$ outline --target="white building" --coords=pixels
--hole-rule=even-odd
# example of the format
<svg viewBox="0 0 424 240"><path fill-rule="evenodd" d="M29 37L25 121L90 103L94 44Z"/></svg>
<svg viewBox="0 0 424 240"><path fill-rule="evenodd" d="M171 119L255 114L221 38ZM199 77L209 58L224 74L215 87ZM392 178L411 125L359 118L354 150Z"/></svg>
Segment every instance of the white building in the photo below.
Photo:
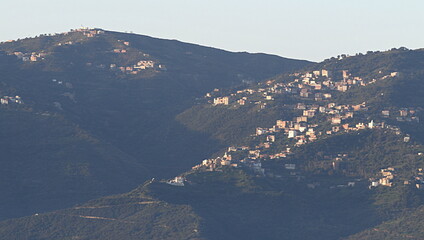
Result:
<svg viewBox="0 0 424 240"><path fill-rule="evenodd" d="M181 176L179 176L175 177L175 178L168 181L167 184L169 184L175 186L184 186L184 184L185 178Z"/></svg>
<svg viewBox="0 0 424 240"><path fill-rule="evenodd" d="M293 138L297 136L297 131L293 130L290 130L288 134L288 138Z"/></svg>

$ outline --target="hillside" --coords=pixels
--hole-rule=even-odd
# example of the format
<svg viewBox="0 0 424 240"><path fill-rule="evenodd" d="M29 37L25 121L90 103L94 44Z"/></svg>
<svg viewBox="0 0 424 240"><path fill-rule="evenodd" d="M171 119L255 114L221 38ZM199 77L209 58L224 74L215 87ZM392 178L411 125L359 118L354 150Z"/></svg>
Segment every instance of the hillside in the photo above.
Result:
<svg viewBox="0 0 424 240"><path fill-rule="evenodd" d="M318 198L316 192L306 191L292 181L282 185L277 182L268 182L250 177L239 171L222 172L188 176L189 181L193 183L183 188L174 187L163 183L150 183L127 194L101 199L70 209L2 222L0 228L1 235L9 239L71 239L77 237L81 239L242 239L316 239L317 234L323 237L318 239L332 239L340 234L346 234L370 225L375 219L363 222L361 217L370 216L370 207L362 203L364 199L354 197L356 190L345 190L341 196L338 191L320 193ZM334 204L344 200L350 207ZM322 215L322 211L328 211L327 215ZM326 202L316 200L325 198ZM284 185L295 184L289 187Z"/></svg>
<svg viewBox="0 0 424 240"><path fill-rule="evenodd" d="M345 239L354 240L359 239L363 240L374 239L384 239L391 240L402 239L406 239L419 240L424 238L424 233L422 228L423 214L424 209L421 207L413 210L413 211L403 215L400 217L390 221L384 223L373 228L354 235Z"/></svg>
<svg viewBox="0 0 424 240"><path fill-rule="evenodd" d="M234 53L172 40L157 39L146 36L106 31L99 29L78 29L59 34L47 34L0 44L0 113L3 153L0 171L2 193L0 219L4 219L72 206L92 198L129 191L151 177L169 177L188 169L199 159L207 156L219 149L220 144L206 134L190 131L174 120L174 116L195 104L194 99L216 88L229 87L262 80L278 73L301 68L311 63L306 61L293 60L264 54Z"/></svg>
<svg viewBox="0 0 424 240"><path fill-rule="evenodd" d="M197 158L197 165L169 180L152 179L129 193L97 199L73 208L0 222L0 233L11 239L122 239L324 239L421 239L423 234L416 220L420 220L424 201L424 150L422 118L424 107L419 94L423 90L421 79L424 56L422 50L409 50L401 48L358 56L333 58L301 70L278 75L260 82L209 91L196 101L195 105L176 115L175 121L199 136L208 136L221 145L209 150L207 158Z"/></svg>
<svg viewBox="0 0 424 240"><path fill-rule="evenodd" d="M339 239L376 225L384 219L379 209L375 207L377 196L387 196L391 194L382 189L378 191L370 191L366 188L356 187L330 189L326 188L309 189L303 182L299 182L294 178L288 178L283 181L253 177L239 170L235 171L226 169L222 172L194 173L186 175L186 186L178 187L159 182L146 183L130 193L94 200L86 204L69 209L0 222L0 232L6 239L72 239L77 237L83 239L251 239ZM414 197L415 192L401 187L395 190L403 194L412 191L404 196ZM402 198L394 202L402 203ZM385 206L387 210L392 206Z"/></svg>

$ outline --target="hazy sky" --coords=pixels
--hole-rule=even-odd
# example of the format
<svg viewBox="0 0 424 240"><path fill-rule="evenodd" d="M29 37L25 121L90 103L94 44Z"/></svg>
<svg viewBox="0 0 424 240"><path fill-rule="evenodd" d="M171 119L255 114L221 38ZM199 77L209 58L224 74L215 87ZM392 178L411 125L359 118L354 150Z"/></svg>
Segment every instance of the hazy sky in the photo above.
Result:
<svg viewBox="0 0 424 240"><path fill-rule="evenodd" d="M344 53L349 54L371 50L383 50L403 46L414 49L424 47L424 0L249 0L216 0L212 1L200 0L105 0L101 1L87 0L0 0L2 11L0 15L0 41L34 36L43 33L65 32L72 28L83 26L103 28L107 30L126 31L163 38L179 40L234 51L262 52L280 55L286 57L318 61Z"/></svg>

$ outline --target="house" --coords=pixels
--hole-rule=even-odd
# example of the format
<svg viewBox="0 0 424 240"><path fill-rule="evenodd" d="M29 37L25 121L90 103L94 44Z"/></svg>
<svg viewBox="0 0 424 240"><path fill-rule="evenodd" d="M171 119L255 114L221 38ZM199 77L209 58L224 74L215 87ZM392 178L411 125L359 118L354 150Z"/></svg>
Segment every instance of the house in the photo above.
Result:
<svg viewBox="0 0 424 240"><path fill-rule="evenodd" d="M323 96L325 99L328 99L332 97L333 96L329 93L324 93Z"/></svg>
<svg viewBox="0 0 424 240"><path fill-rule="evenodd" d="M390 180L389 178L382 178L379 180L379 184L385 186L391 187L393 184Z"/></svg>
<svg viewBox="0 0 424 240"><path fill-rule="evenodd" d="M353 112L348 112L344 115L344 119L351 118L353 118L354 114Z"/></svg>
<svg viewBox="0 0 424 240"><path fill-rule="evenodd" d="M175 186L184 186L184 184L185 178L181 176L179 176L175 177L175 178L168 181L167 184L169 184Z"/></svg>
<svg viewBox="0 0 424 240"><path fill-rule="evenodd" d="M150 60L146 61L145 60L137 62L137 67L145 69L150 68L154 68L155 63L153 63L155 62Z"/></svg>
<svg viewBox="0 0 424 240"><path fill-rule="evenodd" d="M309 97L309 94L305 88L306 91L301 91L300 93L300 97L307 98ZM303 88L302 90L304 90Z"/></svg>
<svg viewBox="0 0 424 240"><path fill-rule="evenodd" d="M268 135L266 139L266 141L271 142L275 142L275 135Z"/></svg>
<svg viewBox="0 0 424 240"><path fill-rule="evenodd" d="M327 107L330 108L334 108L336 105L336 103L328 103Z"/></svg>
<svg viewBox="0 0 424 240"><path fill-rule="evenodd" d="M295 170L296 168L296 164L284 164L285 169L290 170Z"/></svg>
<svg viewBox="0 0 424 240"><path fill-rule="evenodd" d="M305 116L311 118L315 116L315 110L304 110L303 112L303 116Z"/></svg>
<svg viewBox="0 0 424 240"><path fill-rule="evenodd" d="M262 128L258 127L257 129L256 127L256 135L258 136L263 134L268 133L268 129L264 128Z"/></svg>
<svg viewBox="0 0 424 240"><path fill-rule="evenodd" d="M337 124L341 124L341 118L339 117L332 117L331 120L331 124L336 125Z"/></svg>
<svg viewBox="0 0 424 240"><path fill-rule="evenodd" d="M229 160L221 160L220 164L223 166L229 166L231 163L231 161Z"/></svg>
<svg viewBox="0 0 424 240"><path fill-rule="evenodd" d="M347 70L342 70L343 81L344 80L345 80L349 78L350 76L349 71Z"/></svg>
<svg viewBox="0 0 424 240"><path fill-rule="evenodd" d="M294 122L290 121L277 120L276 122L276 126L279 128L291 128L293 127L293 123Z"/></svg>
<svg viewBox="0 0 424 240"><path fill-rule="evenodd" d="M346 92L348 90L349 86L347 85L339 85L338 87L337 85L337 90L342 92Z"/></svg>
<svg viewBox="0 0 424 240"><path fill-rule="evenodd" d="M30 57L30 61L34 62L38 60L37 56L35 55L31 55Z"/></svg>
<svg viewBox="0 0 424 240"><path fill-rule="evenodd" d="M390 111L388 110L384 110L381 112L383 116L388 117L390 116Z"/></svg>
<svg viewBox="0 0 424 240"><path fill-rule="evenodd" d="M258 158L260 154L260 150L249 150L249 157L253 159L254 159Z"/></svg>
<svg viewBox="0 0 424 240"><path fill-rule="evenodd" d="M321 75L324 77L330 77L330 71L322 69L321 71Z"/></svg>
<svg viewBox="0 0 424 240"><path fill-rule="evenodd" d="M232 151L236 152L237 151L237 147L232 146L228 148L228 152L232 152Z"/></svg>
<svg viewBox="0 0 424 240"><path fill-rule="evenodd" d="M303 122L299 123L295 123L294 126L295 130L299 130L301 132L307 131L306 130L308 126L307 123Z"/></svg>
<svg viewBox="0 0 424 240"><path fill-rule="evenodd" d="M281 120L277 120L276 122L276 126L279 128L285 128L286 126L286 121Z"/></svg>
<svg viewBox="0 0 424 240"><path fill-rule="evenodd" d="M247 102L243 99L239 99L238 101L237 99L237 103L239 103L241 105L245 105L246 103Z"/></svg>
<svg viewBox="0 0 424 240"><path fill-rule="evenodd" d="M18 59L22 59L24 56L25 55L21 52L15 52L13 53Z"/></svg>
<svg viewBox="0 0 424 240"><path fill-rule="evenodd" d="M306 116L299 116L301 117L296 117L296 122L298 123L303 122L307 122L308 121L308 117Z"/></svg>
<svg viewBox="0 0 424 240"><path fill-rule="evenodd" d="M399 72L393 72L389 75L392 77L399 77Z"/></svg>
<svg viewBox="0 0 424 240"><path fill-rule="evenodd" d="M371 121L368 125L369 128L372 129L376 127L376 126L373 120L371 120Z"/></svg>
<svg viewBox="0 0 424 240"><path fill-rule="evenodd" d="M399 110L399 113L401 117L406 117L408 114L408 110L406 109L403 109Z"/></svg>
<svg viewBox="0 0 424 240"><path fill-rule="evenodd" d="M229 103L229 97L217 97L219 98L214 98L214 105L228 105Z"/></svg>
<svg viewBox="0 0 424 240"><path fill-rule="evenodd" d="M306 105L303 103L297 103L296 108L296 109L301 110L305 110L306 109Z"/></svg>
<svg viewBox="0 0 424 240"><path fill-rule="evenodd" d="M288 133L288 138L295 138L297 135L297 131L295 130L290 130Z"/></svg>

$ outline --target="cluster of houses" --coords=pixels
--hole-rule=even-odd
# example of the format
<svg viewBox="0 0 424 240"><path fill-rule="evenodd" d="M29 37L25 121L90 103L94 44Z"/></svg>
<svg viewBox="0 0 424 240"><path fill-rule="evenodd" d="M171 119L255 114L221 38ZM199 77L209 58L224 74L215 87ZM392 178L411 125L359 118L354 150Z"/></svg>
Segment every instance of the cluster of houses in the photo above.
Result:
<svg viewBox="0 0 424 240"><path fill-rule="evenodd" d="M118 71L125 74L131 74L135 75L147 70L163 71L167 71L166 66L149 59L150 58L149 54L142 53L140 52L142 60L140 60L133 65L125 66L119 66L115 63L107 64L94 64L90 62L86 62L86 66L91 67L96 67L100 69L108 69L114 71ZM8 55L14 55L18 58L24 62L35 62L40 61L45 59L49 54L45 52L35 52L29 53L17 52L13 52ZM71 31L63 33L65 35L72 33L81 33L88 38L92 38L98 35L106 33L103 30L90 28L80 28L78 29L71 29ZM126 53L131 50L127 49L131 45L129 41L122 40L118 40L118 48L113 49L111 53ZM72 45L75 43L72 41L68 41L64 42L57 43L58 46L67 45Z"/></svg>
<svg viewBox="0 0 424 240"><path fill-rule="evenodd" d="M417 113L423 110L421 107L416 108L412 107L407 107L409 108L403 108L392 110L383 110L382 109L381 114L383 118L394 118L396 121L401 122L419 122L419 118L417 115Z"/></svg>
<svg viewBox="0 0 424 240"><path fill-rule="evenodd" d="M315 141L321 137L325 137L332 134L369 129L389 129L398 135L402 133L398 127L389 125L383 121L379 122L369 119L368 108L365 102L360 104L352 105L339 105L330 101L332 96L331 91L339 91L344 92L355 85L362 86L375 83L376 79L366 81L359 77L352 76L347 69L340 72L342 80L338 81L332 81L332 72L324 70L302 73L295 73L290 75L294 80L287 83L270 80L255 89L251 88L240 90L228 96L219 96L220 92L218 88L206 94L206 98L210 98L210 102L215 106L220 105L234 105L259 104L264 109L269 101L274 101L277 94L288 94L297 98L299 102L293 105L283 105L300 114L289 120L279 120L271 127L257 127L253 136L262 139L258 145L253 147L245 146L232 146L220 157L204 160L201 164L194 166L192 170L209 171L219 171L224 167L246 167L250 169L256 174L263 176L276 176L261 165L267 159L287 158L291 153L292 148ZM395 116L398 121L419 121L416 113L422 109L410 108L403 108L396 110L382 110L382 118ZM392 186L395 172L394 168L381 169L382 178L378 179L371 179L370 188L378 186ZM276 140L282 137L288 139L291 144L287 145L283 151L270 151ZM283 166L291 175L301 178L294 162L287 161ZM332 166L334 170L338 170L342 164L342 155L332 160ZM327 126L321 126L312 120L317 116L324 117L328 122L321 122ZM400 76L398 72L394 72L384 75L380 72L382 77L377 80ZM355 187L355 180L344 184L332 187ZM310 183L306 186L313 189L320 184ZM404 141L409 142L411 137L405 134Z"/></svg>
<svg viewBox="0 0 424 240"><path fill-rule="evenodd" d="M165 65L164 64L160 64L152 60L147 60L150 56L149 54L141 53L142 52L138 53L141 54L143 58L146 58L144 60L140 60L136 63L132 65L124 66L118 66L118 64L114 63L112 63L108 65L102 64L96 66L99 68L104 69L108 69L114 71L118 71L125 74L130 74L135 75L140 73L145 70L155 70L166 71L167 69ZM117 53L119 54L126 53L131 50L125 47L130 46L130 42L122 40L118 40L118 42L122 45L120 48L116 48L112 50L113 53ZM90 63L85 64L90 67L94 64Z"/></svg>
<svg viewBox="0 0 424 240"><path fill-rule="evenodd" d="M13 96L4 96L0 98L0 101L1 105L16 104L23 104L22 98L19 96L11 97Z"/></svg>
<svg viewBox="0 0 424 240"><path fill-rule="evenodd" d="M76 29L72 29L71 32L79 32L83 34L85 36L89 38L91 38L101 34L104 34L105 32L103 30L91 28L85 27L81 27L83 28Z"/></svg>
<svg viewBox="0 0 424 240"><path fill-rule="evenodd" d="M291 153L292 148L315 141L321 137L340 133L370 129L388 129L400 136L401 132L398 127L386 124L383 118L395 117L397 121L420 122L417 113L423 109L415 108L403 108L395 110L382 110L381 115L382 121L369 120L368 108L365 102L360 104L352 105L339 105L330 101L333 91L339 91L344 92L354 86L365 86L390 77L398 77L400 73L394 72L384 75L380 78L366 81L359 77L354 77L346 70L341 71L341 81L333 81L331 72L325 69L306 73L296 73L289 75L295 79L289 83L277 82L272 79L256 89L249 88L237 91L229 96L219 96L220 92L218 88L206 94L213 106L222 105L235 105L258 104L261 110L266 107L268 101L274 101L277 94L288 94L300 100L296 105L283 105L300 114L289 120L279 120L271 127L257 127L253 136L262 139L255 147L243 146L231 146L222 156L210 159L203 160L201 164L194 166L192 170L203 171L221 171L222 167L248 168L259 176L282 177L263 167L262 162L270 159L287 158ZM379 186L392 186L395 173L395 168L381 169L382 178L370 179L370 189ZM285 150L276 153L270 150L277 139L282 137L287 138L291 144L285 146ZM300 172L296 171L296 164L288 160L282 167L288 171L289 175L301 179ZM332 160L332 166L334 170L338 170L342 164L342 155ZM421 170L420 175L414 179L417 188L424 188L424 184ZM354 187L356 181L350 181L346 184L336 185L329 188ZM327 126L321 126L312 120L317 116L324 117L328 122L319 122ZM320 185L319 183L308 183L307 187L313 189ZM410 142L410 135L404 135L404 142ZM170 183L175 185L175 180Z"/></svg>
<svg viewBox="0 0 424 240"><path fill-rule="evenodd" d="M374 83L377 79L365 80L359 77L354 77L347 69L337 73L342 80L337 81L333 81L333 72L324 69L315 71L303 73L296 73L289 75L293 80L287 83L270 80L263 84L259 84L257 89L250 88L237 91L229 96L222 96L212 97L220 91L214 91L206 94L206 98L213 98L209 101L215 106L220 105L245 105L249 103L258 104L262 110L268 106L267 101L274 101L277 94L288 94L299 99L299 103L292 107L302 114L289 121L278 120L276 124L271 128L256 128L256 135L269 134L283 131L288 138L296 140L296 146L317 140L320 135L329 135L341 132L357 131L365 129L384 128L391 128L383 122L378 123L374 121L358 122L348 121L358 115L365 119L368 108L365 102L357 105L340 105L330 102L332 96L331 91L340 91L344 92L353 86L365 86ZM404 108L399 110L399 115L395 117L397 121L414 121L418 123L419 119L415 114L420 109L410 108ZM325 115L331 124L331 128L324 131L316 132L317 124L310 124L311 120L318 115ZM378 79L385 79L389 77L399 77L399 72L393 72L385 75L381 72L382 77ZM381 111L383 116L391 116L390 110ZM304 102L316 102L308 105Z"/></svg>
<svg viewBox="0 0 424 240"><path fill-rule="evenodd" d="M186 181L185 177L181 176L176 176L176 177L172 179L167 181L166 183L173 186L178 186L180 187L185 186L184 182Z"/></svg>
<svg viewBox="0 0 424 240"><path fill-rule="evenodd" d="M418 168L416 173L415 176L412 177L411 180L408 180L404 181L404 183L405 185L414 184L417 189L424 190L424 172L422 168Z"/></svg>
<svg viewBox="0 0 424 240"><path fill-rule="evenodd" d="M381 185L382 186L392 187L393 185L393 181L395 174L396 173L394 168L392 167L388 167L390 168L382 169L381 170L381 178L377 179L375 178L371 178L370 180L371 184L369 186L370 189Z"/></svg>
<svg viewBox="0 0 424 240"><path fill-rule="evenodd" d="M382 177L378 178L370 178L370 183L369 188L371 189L379 186L383 186L392 187L394 179L395 179L396 173L395 169L392 167L390 167L385 169L381 169L380 176ZM423 190L424 188L424 173L422 168L418 168L416 175L410 178L412 179L403 181L404 186L405 185L412 185L417 189Z"/></svg>
<svg viewBox="0 0 424 240"><path fill-rule="evenodd" d="M166 69L165 65L161 64L157 64L157 63L151 60L140 60L142 61L138 61L136 64L129 66L117 66L117 64L110 64L109 68L111 69L109 70L118 70L123 73L128 74L134 74L132 75L138 74L145 70L151 69L152 70L157 70L166 71Z"/></svg>
<svg viewBox="0 0 424 240"><path fill-rule="evenodd" d="M240 90L228 96L219 96L210 101L214 106L219 105L228 105L231 103L238 105L255 104L259 104L262 108L266 107L268 101L274 101L276 95L287 94L298 97L303 100L312 100L318 102L332 98L332 92L337 91L345 92L355 86L365 86L390 77L398 77L400 73L394 72L384 75L380 78L376 79L365 80L360 77L354 76L348 70L344 70L334 73L327 70L323 69L310 72L302 73L294 73L290 75L291 81L287 83L277 82L274 80L270 80L265 83L266 86L256 89L248 89ZM207 93L206 98L212 98L215 94L211 93ZM333 80L337 78L339 80Z"/></svg>
<svg viewBox="0 0 424 240"><path fill-rule="evenodd" d="M24 62L36 62L42 60L46 59L45 58L48 54L44 52L36 53L37 52L28 53L18 52L14 52L9 55L15 55L16 57Z"/></svg>
<svg viewBox="0 0 424 240"><path fill-rule="evenodd" d="M222 167L231 167L238 168L243 166L248 168L252 170L256 174L263 176L265 175L265 170L262 166L261 159L266 156L261 155L261 149L252 149L246 146L240 147L229 147L228 151L226 151L222 157L213 158L211 159L207 159L203 160L201 164L192 167L193 170L206 171L221 171ZM236 158L236 159L232 157L231 152L245 153L245 157L241 158Z"/></svg>
<svg viewBox="0 0 424 240"><path fill-rule="evenodd" d="M229 97L216 97L218 98L214 98L213 101L213 105L229 105ZM240 104L243 105L245 104Z"/></svg>
<svg viewBox="0 0 424 240"><path fill-rule="evenodd" d="M112 71L117 71L121 72L125 74L131 74L135 75L138 74L143 71L148 69L166 71L166 69L165 65L161 64L157 64L157 63L151 60L141 60L136 63L136 64L129 66L118 66L117 64L113 63L108 65L102 64L97 65L96 67L100 69L108 69ZM87 67L91 67L94 65L90 62L85 64Z"/></svg>

